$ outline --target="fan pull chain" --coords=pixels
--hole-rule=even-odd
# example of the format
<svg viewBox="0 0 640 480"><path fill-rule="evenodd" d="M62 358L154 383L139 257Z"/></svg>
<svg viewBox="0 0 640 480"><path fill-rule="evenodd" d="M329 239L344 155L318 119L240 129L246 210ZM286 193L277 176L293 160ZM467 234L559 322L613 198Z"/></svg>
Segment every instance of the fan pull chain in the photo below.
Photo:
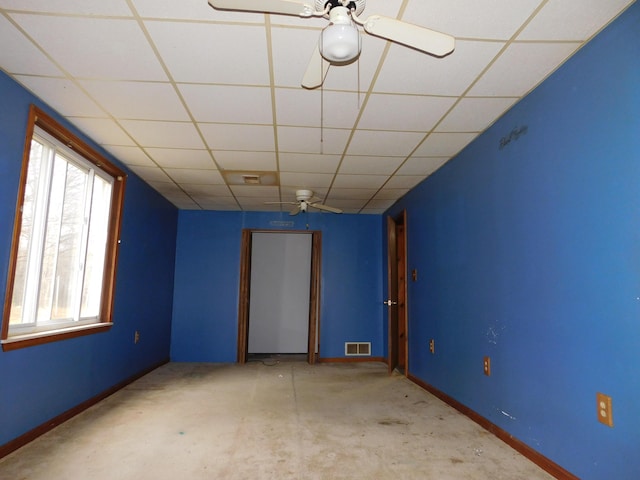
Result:
<svg viewBox="0 0 640 480"><path fill-rule="evenodd" d="M324 135L323 127L324 129L324 88L322 84L320 88L321 98L320 113L321 121L321 125L320 146L320 153L322 154L324 153L323 149Z"/></svg>

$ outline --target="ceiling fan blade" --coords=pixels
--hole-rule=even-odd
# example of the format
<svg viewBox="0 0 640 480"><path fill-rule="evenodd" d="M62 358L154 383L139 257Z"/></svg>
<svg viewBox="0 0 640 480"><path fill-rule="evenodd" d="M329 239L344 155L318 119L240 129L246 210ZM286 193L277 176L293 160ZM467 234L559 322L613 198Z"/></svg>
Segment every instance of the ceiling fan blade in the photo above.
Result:
<svg viewBox="0 0 640 480"><path fill-rule="evenodd" d="M455 38L449 35L398 20L393 18L377 15L373 15L363 22L363 27L367 33L393 41L439 57L445 56L453 51L455 47Z"/></svg>
<svg viewBox="0 0 640 480"><path fill-rule="evenodd" d="M302 16L310 16L315 12L315 8L308 3L302 1L288 0L208 0L209 5L217 9L240 11L247 11L280 14Z"/></svg>
<svg viewBox="0 0 640 480"><path fill-rule="evenodd" d="M321 210L339 214L343 213L344 212L340 209L322 204L316 203L314 204L310 204L311 207Z"/></svg>
<svg viewBox="0 0 640 480"><path fill-rule="evenodd" d="M265 205L275 205L282 204L293 205L297 205L297 202L291 202L273 201L267 201L269 202L264 202Z"/></svg>
<svg viewBox="0 0 640 480"><path fill-rule="evenodd" d="M294 216L299 214L301 210L301 206L298 204L295 208L290 211L289 214L290 216Z"/></svg>
<svg viewBox="0 0 640 480"><path fill-rule="evenodd" d="M304 88L313 89L322 85L326 77L330 64L321 55L318 45L316 45L311 58L304 75L301 84Z"/></svg>

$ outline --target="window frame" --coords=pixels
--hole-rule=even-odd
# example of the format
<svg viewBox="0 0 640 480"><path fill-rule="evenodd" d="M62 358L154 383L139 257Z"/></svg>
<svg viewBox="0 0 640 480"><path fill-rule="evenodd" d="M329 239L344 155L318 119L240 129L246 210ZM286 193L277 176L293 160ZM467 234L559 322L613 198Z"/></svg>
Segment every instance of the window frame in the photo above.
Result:
<svg viewBox="0 0 640 480"><path fill-rule="evenodd" d="M7 351L107 331L111 329L115 288L115 284L126 179L126 173L116 166L78 137L69 131L49 115L34 105L30 105L17 199L12 241L7 278L7 285L4 302L2 328L0 339L3 351ZM98 321L92 323L38 331L30 333L9 335L9 323L18 255L18 247L22 224L22 214L32 141L36 126L58 141L98 169L113 179L104 268L102 280L102 295L100 304Z"/></svg>

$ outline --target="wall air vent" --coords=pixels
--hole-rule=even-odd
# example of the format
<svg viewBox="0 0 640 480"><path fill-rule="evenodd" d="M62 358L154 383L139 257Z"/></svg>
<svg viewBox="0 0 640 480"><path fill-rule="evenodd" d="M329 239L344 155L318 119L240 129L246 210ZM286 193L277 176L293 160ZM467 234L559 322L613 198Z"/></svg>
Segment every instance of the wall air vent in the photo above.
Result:
<svg viewBox="0 0 640 480"><path fill-rule="evenodd" d="M345 356L371 356L371 342L345 342Z"/></svg>

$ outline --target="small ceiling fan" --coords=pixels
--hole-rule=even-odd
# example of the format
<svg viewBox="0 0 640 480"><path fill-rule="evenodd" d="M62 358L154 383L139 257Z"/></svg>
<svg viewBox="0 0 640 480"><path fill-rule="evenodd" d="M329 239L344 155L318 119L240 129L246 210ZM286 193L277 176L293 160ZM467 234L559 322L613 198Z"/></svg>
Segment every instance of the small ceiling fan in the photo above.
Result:
<svg viewBox="0 0 640 480"><path fill-rule="evenodd" d="M301 212L307 212L309 208L314 208L320 210L338 214L342 213L342 210L337 208L322 204L322 199L315 197L312 190L297 190L295 193L297 202L264 202L267 204L287 204L295 206L288 214L293 216L298 214Z"/></svg>
<svg viewBox="0 0 640 480"><path fill-rule="evenodd" d="M302 86L309 89L317 88L323 84L330 65L345 65L353 62L359 57L361 49L360 33L356 25L362 26L365 32L415 49L441 58L455 49L455 40L452 36L392 18L374 14L365 20L359 18L366 5L366 0L211 0L207 2L215 9L258 12L299 16L304 18L315 17L324 17L329 19L329 25L324 28L302 80Z"/></svg>

